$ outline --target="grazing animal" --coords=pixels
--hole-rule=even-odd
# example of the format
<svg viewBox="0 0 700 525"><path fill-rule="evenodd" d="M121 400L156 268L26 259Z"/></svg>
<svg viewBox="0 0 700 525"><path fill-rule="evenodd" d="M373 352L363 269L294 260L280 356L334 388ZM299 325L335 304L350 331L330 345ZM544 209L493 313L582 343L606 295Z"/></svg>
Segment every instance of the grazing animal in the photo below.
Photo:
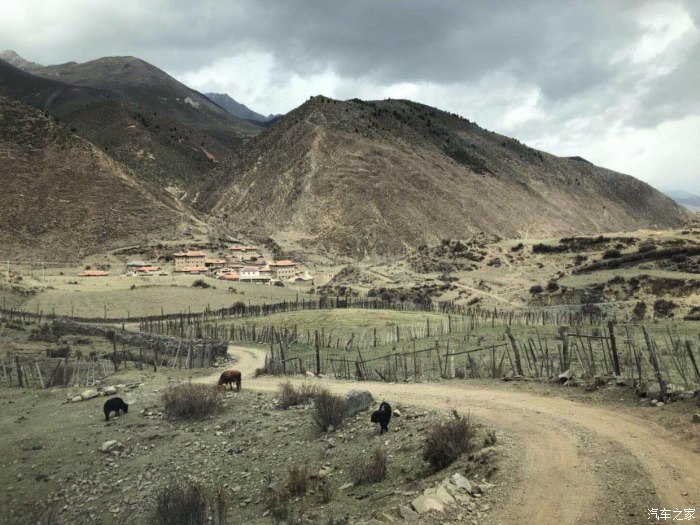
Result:
<svg viewBox="0 0 700 525"><path fill-rule="evenodd" d="M105 421L109 421L109 414L114 411L118 417L121 411L128 413L128 405L119 397L115 397L107 400L104 404L103 408L105 416Z"/></svg>
<svg viewBox="0 0 700 525"><path fill-rule="evenodd" d="M379 407L379 409L373 412L371 416L371 423L380 423L380 435L387 431L388 433L388 427L392 414L392 409L390 405L386 402L382 402Z"/></svg>
<svg viewBox="0 0 700 525"><path fill-rule="evenodd" d="M227 370L222 373L218 382L218 385L226 385L230 384L232 389L235 382L237 392L240 391L241 385L241 372L236 370Z"/></svg>

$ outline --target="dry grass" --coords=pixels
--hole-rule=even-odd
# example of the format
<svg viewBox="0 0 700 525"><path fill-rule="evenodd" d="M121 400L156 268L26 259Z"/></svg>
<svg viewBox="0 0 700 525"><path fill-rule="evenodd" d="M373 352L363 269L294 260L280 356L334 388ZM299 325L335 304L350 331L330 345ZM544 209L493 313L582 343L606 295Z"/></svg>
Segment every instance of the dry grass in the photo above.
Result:
<svg viewBox="0 0 700 525"><path fill-rule="evenodd" d="M153 517L156 525L203 525L207 520L207 506L205 490L199 483L193 483L188 485L177 484L169 485L159 492L156 499L156 509Z"/></svg>
<svg viewBox="0 0 700 525"><path fill-rule="evenodd" d="M318 385L308 384L302 384L298 389L290 382L288 381L279 385L279 406L284 409L294 406L304 404L316 399L321 394L322 390Z"/></svg>
<svg viewBox="0 0 700 525"><path fill-rule="evenodd" d="M345 411L345 402L342 397L332 394L327 390L323 389L319 389L319 393L315 396L314 401L315 405L314 420L322 432L330 431L340 426L344 417Z"/></svg>
<svg viewBox="0 0 700 525"><path fill-rule="evenodd" d="M357 485L364 484L376 483L385 479L387 474L387 465L388 457L386 452L380 448L376 448L369 457L363 456L356 457L350 467L353 482Z"/></svg>
<svg viewBox="0 0 700 525"><path fill-rule="evenodd" d="M163 394L166 417L173 419L201 419L217 411L221 406L221 393L219 389L206 385L188 383L168 388Z"/></svg>
<svg viewBox="0 0 700 525"><path fill-rule="evenodd" d="M469 417L460 416L455 412L455 418L446 423L437 423L428 429L423 449L423 459L429 462L433 470L440 470L446 467L456 460L461 454L470 452L474 447L476 431Z"/></svg>
<svg viewBox="0 0 700 525"><path fill-rule="evenodd" d="M288 471L286 487L290 496L301 496L305 494L310 485L310 472L308 466L304 464L292 464L288 466Z"/></svg>

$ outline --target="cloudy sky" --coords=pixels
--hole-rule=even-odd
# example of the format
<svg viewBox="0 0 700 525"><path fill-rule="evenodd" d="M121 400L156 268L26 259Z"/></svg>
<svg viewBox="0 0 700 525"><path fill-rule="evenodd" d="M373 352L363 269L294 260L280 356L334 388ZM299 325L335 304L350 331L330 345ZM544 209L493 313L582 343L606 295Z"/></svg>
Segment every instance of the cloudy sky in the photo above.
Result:
<svg viewBox="0 0 700 525"><path fill-rule="evenodd" d="M199 2L172 0L24 0L4 3L0 20L0 48L13 49L27 59L45 64L87 60L110 55L134 55L151 62L197 90L224 92L260 113L285 113L317 93L340 99L357 97L366 99L407 98L461 114L487 128L512 136L530 145L560 155L580 155L600 165L631 174L663 189L681 188L700 194L700 0L593 0L581 1L537 0L457 1L325 0L203 0Z"/></svg>

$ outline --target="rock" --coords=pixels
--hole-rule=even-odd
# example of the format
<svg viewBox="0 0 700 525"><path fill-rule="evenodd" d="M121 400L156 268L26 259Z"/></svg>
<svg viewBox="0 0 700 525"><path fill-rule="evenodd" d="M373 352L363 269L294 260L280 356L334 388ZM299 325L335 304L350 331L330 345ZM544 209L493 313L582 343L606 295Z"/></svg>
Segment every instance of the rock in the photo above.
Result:
<svg viewBox="0 0 700 525"><path fill-rule="evenodd" d="M90 389L81 393L80 396L83 400L85 400L93 398L98 397L99 393L94 389Z"/></svg>
<svg viewBox="0 0 700 525"><path fill-rule="evenodd" d="M419 518L419 514L407 506L403 505L399 505L398 510L398 514L404 521L409 522L416 522Z"/></svg>
<svg viewBox="0 0 700 525"><path fill-rule="evenodd" d="M570 369L558 375L558 379L562 382L566 382L567 381L573 377L573 373Z"/></svg>
<svg viewBox="0 0 700 525"><path fill-rule="evenodd" d="M370 392L366 390L360 390L356 389L349 391L345 398L346 416L350 417L362 411L369 409L374 404L374 400Z"/></svg>
<svg viewBox="0 0 700 525"><path fill-rule="evenodd" d="M692 418L692 422L696 424L700 424L700 413L695 413Z"/></svg>
<svg viewBox="0 0 700 525"><path fill-rule="evenodd" d="M424 494L414 499L411 503L412 508L420 515L432 510L440 512L444 512L444 505L437 497L430 495Z"/></svg>
<svg viewBox="0 0 700 525"><path fill-rule="evenodd" d="M661 407L665 405L665 403L660 401L656 404L657 407Z"/></svg>
<svg viewBox="0 0 700 525"><path fill-rule="evenodd" d="M444 486L440 485L435 491L434 494L442 503L447 505L451 505L455 503L455 499L451 496Z"/></svg>
<svg viewBox="0 0 700 525"><path fill-rule="evenodd" d="M615 382L616 386L620 386L623 387L628 385L627 381L624 377L620 376L616 376Z"/></svg>
<svg viewBox="0 0 700 525"><path fill-rule="evenodd" d="M346 483L340 487L340 490L346 490L353 487L355 485L352 483Z"/></svg>
<svg viewBox="0 0 700 525"><path fill-rule="evenodd" d="M78 395L71 398L71 402L79 402L83 400L83 398L79 395Z"/></svg>
<svg viewBox="0 0 700 525"><path fill-rule="evenodd" d="M647 393L647 395L652 396L659 396L660 394L660 386L658 383L654 383L648 388Z"/></svg>
<svg viewBox="0 0 700 525"><path fill-rule="evenodd" d="M369 521L359 522L363 525L386 525L385 522L375 519L370 519Z"/></svg>
<svg viewBox="0 0 700 525"><path fill-rule="evenodd" d="M316 377L314 373L310 371L306 371L307 378L308 377L314 378Z"/></svg>
<svg viewBox="0 0 700 525"><path fill-rule="evenodd" d="M455 473L450 478L453 484L471 494L472 490L472 485L468 479L459 473Z"/></svg>
<svg viewBox="0 0 700 525"><path fill-rule="evenodd" d="M110 441L105 441L102 445L100 450L104 453L109 453L123 450L123 444L115 440L108 440Z"/></svg>
<svg viewBox="0 0 700 525"><path fill-rule="evenodd" d="M394 409L393 412L393 416L397 417L401 417L402 414L401 413L398 409Z"/></svg>
<svg viewBox="0 0 700 525"><path fill-rule="evenodd" d="M118 392L117 391L116 387L112 386L108 386L103 389L102 392L105 395L114 395Z"/></svg>

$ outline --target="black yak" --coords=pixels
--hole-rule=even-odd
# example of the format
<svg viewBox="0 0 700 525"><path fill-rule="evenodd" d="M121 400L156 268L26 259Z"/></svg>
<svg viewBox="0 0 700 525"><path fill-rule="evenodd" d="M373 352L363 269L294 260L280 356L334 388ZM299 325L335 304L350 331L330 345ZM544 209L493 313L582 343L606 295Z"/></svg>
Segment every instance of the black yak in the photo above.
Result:
<svg viewBox="0 0 700 525"><path fill-rule="evenodd" d="M373 412L371 416L371 423L380 423L380 435L387 431L388 433L388 427L392 414L392 409L390 405L386 402L382 402L379 407L379 409Z"/></svg>
<svg viewBox="0 0 700 525"><path fill-rule="evenodd" d="M107 400L104 404L103 410L105 415L105 421L109 421L109 414L114 411L118 417L121 411L128 414L128 405L119 397L115 397Z"/></svg>
<svg viewBox="0 0 700 525"><path fill-rule="evenodd" d="M230 384L232 389L235 382L237 392L240 391L241 385L241 372L234 370L227 370L222 373L218 382L218 386Z"/></svg>

